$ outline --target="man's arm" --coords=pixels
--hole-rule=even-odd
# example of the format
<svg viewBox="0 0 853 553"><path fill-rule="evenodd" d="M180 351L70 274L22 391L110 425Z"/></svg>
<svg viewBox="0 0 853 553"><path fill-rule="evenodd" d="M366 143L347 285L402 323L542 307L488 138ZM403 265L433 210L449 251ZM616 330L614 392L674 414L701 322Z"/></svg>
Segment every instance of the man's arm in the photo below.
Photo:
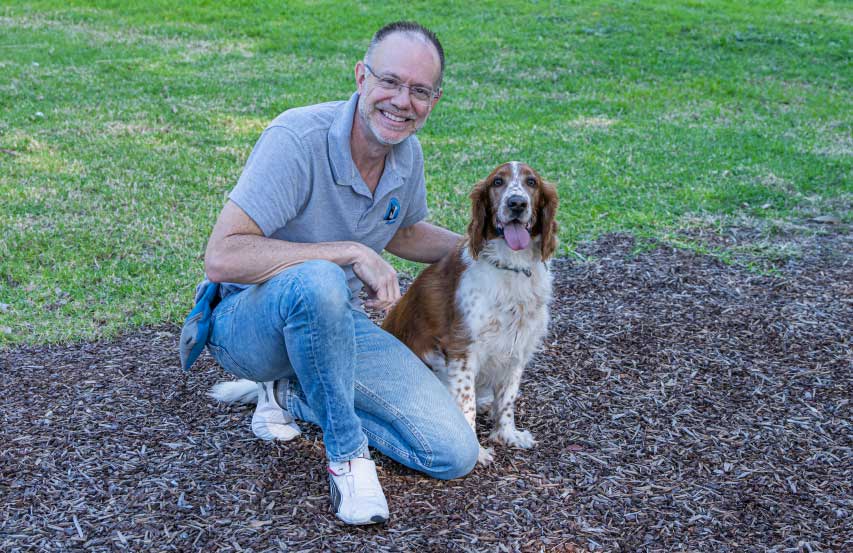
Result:
<svg viewBox="0 0 853 553"><path fill-rule="evenodd" d="M236 204L229 200L222 210L209 239L205 254L205 271L209 279L215 282L230 282L252 284L264 282L283 270L308 260L321 259L341 265L352 265L354 271L376 298L371 304L378 308L384 308L394 303L401 296L395 270L371 249L359 243L350 241L315 243L299 243L267 238L255 222Z"/></svg>
<svg viewBox="0 0 853 553"><path fill-rule="evenodd" d="M439 260L452 250L461 238L461 236L453 232L426 222L421 221L413 225L399 229L386 247L387 251L399 257L412 261L427 263L433 263Z"/></svg>

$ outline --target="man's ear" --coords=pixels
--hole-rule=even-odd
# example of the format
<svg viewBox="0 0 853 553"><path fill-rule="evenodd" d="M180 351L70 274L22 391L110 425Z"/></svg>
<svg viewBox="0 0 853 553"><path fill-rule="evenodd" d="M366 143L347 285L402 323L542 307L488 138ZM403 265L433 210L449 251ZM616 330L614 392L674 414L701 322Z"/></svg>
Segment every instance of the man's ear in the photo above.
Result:
<svg viewBox="0 0 853 553"><path fill-rule="evenodd" d="M356 64L354 68L355 80L357 87L359 93L362 94L362 89L363 83L366 78L366 68L363 61L359 60Z"/></svg>
<svg viewBox="0 0 853 553"><path fill-rule="evenodd" d="M491 216L488 193L489 193L489 180L483 180L476 184L470 195L471 203L471 221L469 224L467 232L472 256L475 260L482 249L487 236L489 221Z"/></svg>
<svg viewBox="0 0 853 553"><path fill-rule="evenodd" d="M443 89L439 88L438 91L437 95L432 101L431 108L429 109L433 110L443 95Z"/></svg>

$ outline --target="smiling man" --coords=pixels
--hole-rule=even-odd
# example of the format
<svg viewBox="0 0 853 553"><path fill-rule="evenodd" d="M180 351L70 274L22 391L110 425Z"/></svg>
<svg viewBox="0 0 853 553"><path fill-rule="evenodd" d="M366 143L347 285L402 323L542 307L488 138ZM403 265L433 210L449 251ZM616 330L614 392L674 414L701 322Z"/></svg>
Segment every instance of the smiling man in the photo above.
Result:
<svg viewBox="0 0 853 553"><path fill-rule="evenodd" d="M388 508L368 446L407 466L437 478L448 479L468 474L478 458L478 441L443 385L404 345L372 323L362 311L358 293L364 287L373 308L388 309L401 295L395 270L379 255L382 250L418 262L435 262L452 249L460 236L423 221L427 213L422 149L415 136L441 98L444 52L434 33L414 22L395 22L376 32L363 59L355 64L356 93L348 100L287 110L264 130L212 231L204 258L208 280L221 284L207 346L221 366L244 381L219 384L213 396L227 401L257 390L257 404L251 430L261 439L287 441L301 434L296 420L308 421L321 427L327 456L332 505L338 518L352 525L387 521Z"/></svg>

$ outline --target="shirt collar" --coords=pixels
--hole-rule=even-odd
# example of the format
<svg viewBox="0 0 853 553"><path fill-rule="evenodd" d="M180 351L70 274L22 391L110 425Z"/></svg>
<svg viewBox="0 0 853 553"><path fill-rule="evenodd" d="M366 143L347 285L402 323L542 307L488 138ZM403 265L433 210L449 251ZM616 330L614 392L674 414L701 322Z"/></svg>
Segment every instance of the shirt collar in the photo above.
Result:
<svg viewBox="0 0 853 553"><path fill-rule="evenodd" d="M369 197L373 197L360 177L352 159L350 144L351 132L359 98L359 92L355 92L350 99L339 106L331 125L328 136L328 152L335 181L338 185L351 186L356 192ZM379 186L376 191L375 197L379 198L391 189L381 185L385 182L395 182L397 186L401 185L411 173L414 160L412 136L393 147L387 158L384 172ZM392 180L386 177L397 177Z"/></svg>

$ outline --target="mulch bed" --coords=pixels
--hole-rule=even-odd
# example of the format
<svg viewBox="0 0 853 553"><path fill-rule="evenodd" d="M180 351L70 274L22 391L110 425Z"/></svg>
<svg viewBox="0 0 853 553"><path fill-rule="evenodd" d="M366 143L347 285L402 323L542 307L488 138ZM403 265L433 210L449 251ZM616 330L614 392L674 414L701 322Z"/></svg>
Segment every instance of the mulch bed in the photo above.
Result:
<svg viewBox="0 0 853 553"><path fill-rule="evenodd" d="M663 246L633 255L634 241L626 236L608 236L580 251L587 260L560 260L554 264L556 291L550 336L526 373L518 406L518 425L533 432L540 444L529 452L496 447L496 463L453 482L434 481L377 455L393 518L382 527L351 528L340 524L329 511L322 443L317 429L304 424L305 438L277 446L254 439L249 428L251 407L219 405L204 395L225 374L205 355L200 368L185 376L178 367L175 327L148 328L110 341L63 346L26 347L0 352L0 551L132 550L281 551L853 551L853 430L850 404L853 387L853 250L849 233L812 239L804 256L762 275L712 258Z"/></svg>

